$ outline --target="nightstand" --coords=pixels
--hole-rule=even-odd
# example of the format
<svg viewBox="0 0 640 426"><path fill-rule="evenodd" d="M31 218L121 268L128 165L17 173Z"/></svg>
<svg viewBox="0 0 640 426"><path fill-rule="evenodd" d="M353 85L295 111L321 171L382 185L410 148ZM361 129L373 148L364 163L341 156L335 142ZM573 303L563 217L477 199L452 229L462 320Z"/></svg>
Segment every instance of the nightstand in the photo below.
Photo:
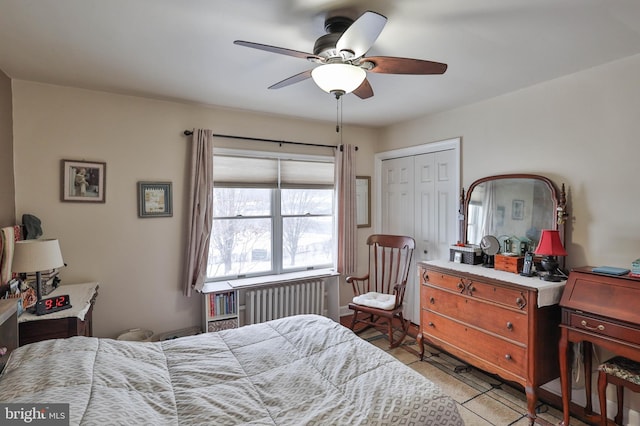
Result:
<svg viewBox="0 0 640 426"><path fill-rule="evenodd" d="M0 300L0 372L3 369L12 351L18 347L18 336L17 313L17 305L18 299L8 299L4 300Z"/></svg>
<svg viewBox="0 0 640 426"><path fill-rule="evenodd" d="M72 308L39 316L25 312L19 318L19 345L22 346L27 344L49 339L64 338L75 336L92 336L92 312L98 293L98 283L89 283L61 285L44 298L54 297L58 295L69 295Z"/></svg>

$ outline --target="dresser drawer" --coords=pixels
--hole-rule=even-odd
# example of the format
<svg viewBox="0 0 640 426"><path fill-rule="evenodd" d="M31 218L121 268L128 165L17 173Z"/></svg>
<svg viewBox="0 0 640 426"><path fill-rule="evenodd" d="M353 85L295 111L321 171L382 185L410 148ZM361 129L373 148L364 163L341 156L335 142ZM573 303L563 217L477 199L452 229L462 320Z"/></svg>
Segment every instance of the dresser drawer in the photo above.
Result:
<svg viewBox="0 0 640 426"><path fill-rule="evenodd" d="M18 347L18 336L17 313L17 299L4 299L0 301L0 372L3 369L12 351Z"/></svg>
<svg viewBox="0 0 640 426"><path fill-rule="evenodd" d="M527 293L516 289L493 285L492 284L478 281L473 281L467 286L467 291L470 296L480 299L502 304L509 307L523 311L527 311L529 304L529 297ZM535 305L535 297L533 302Z"/></svg>
<svg viewBox="0 0 640 426"><path fill-rule="evenodd" d="M427 283L433 286L453 291L458 293L504 305L508 307L518 309L524 311L528 311L529 297L525 292L512 288L503 286L495 285L474 279L472 276L466 277L462 277L455 275L432 271L421 268L421 283Z"/></svg>
<svg viewBox="0 0 640 426"><path fill-rule="evenodd" d="M569 315L569 325L578 329L585 330L611 338L618 339L630 342L640 342L640 329L626 326L622 324L600 318L596 316L592 316L578 312L571 312Z"/></svg>
<svg viewBox="0 0 640 426"><path fill-rule="evenodd" d="M527 343L528 330L527 326L528 322L527 315L520 311L503 308L494 304L489 304L470 297L450 293L424 284L421 291L421 307L438 313L445 316L455 318L461 322L469 324L523 344Z"/></svg>
<svg viewBox="0 0 640 426"><path fill-rule="evenodd" d="M449 319L429 310L422 310L421 315L421 327L423 335L445 342L461 350L472 354L490 364L508 371L520 377L525 377L527 368L526 347L505 340Z"/></svg>
<svg viewBox="0 0 640 426"><path fill-rule="evenodd" d="M427 282L435 286L454 291L461 293L465 290L467 285L470 281L466 279L463 279L457 276L421 269L421 283L425 283Z"/></svg>

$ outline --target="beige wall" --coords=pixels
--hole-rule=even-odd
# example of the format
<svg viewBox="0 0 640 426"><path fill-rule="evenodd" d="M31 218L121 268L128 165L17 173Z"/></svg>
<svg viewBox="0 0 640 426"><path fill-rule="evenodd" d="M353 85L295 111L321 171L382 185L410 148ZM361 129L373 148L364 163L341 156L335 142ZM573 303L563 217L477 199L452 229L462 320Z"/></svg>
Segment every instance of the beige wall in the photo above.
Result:
<svg viewBox="0 0 640 426"><path fill-rule="evenodd" d="M567 266L602 265L629 267L632 261L640 257L640 221L637 213L640 209L638 193L640 150L640 83L640 55L638 55L462 108L397 125L385 130L380 147L384 150L462 136L462 184L466 189L477 178L494 174L523 172L546 175L558 185L565 183L568 193L568 202L572 221L567 224Z"/></svg>
<svg viewBox="0 0 640 426"><path fill-rule="evenodd" d="M15 224L15 204L14 181L13 154L12 97L11 80L0 70L0 151L2 154L0 157L0 226L5 226Z"/></svg>
<svg viewBox="0 0 640 426"><path fill-rule="evenodd" d="M146 327L158 333L201 323L200 298L183 298L180 285L185 222L187 142L181 131L204 126L220 133L318 143L338 144L334 123L315 122L197 106L19 81L13 81L13 131L16 178L15 215L31 213L41 218L46 237L59 237L67 266L61 275L65 283L100 280L101 289L95 313L95 333L100 336L112 336L129 327ZM637 136L640 132L640 89L636 77L640 72L640 55L469 106L379 130L345 126L344 142L358 144L357 174L373 176L374 153L462 136L462 181L465 188L478 177L500 173L521 172L542 174L567 187L572 221L567 228L568 267L589 264L627 266L639 256L640 225L635 215L640 203L634 192L638 175L636 164L640 151ZM102 206L60 202L60 160L64 158L107 162L107 203ZM170 180L174 186L174 216L170 218L142 219L137 218L136 182L142 180ZM284 149L274 145L219 139L216 146L277 150ZM360 247L373 228L359 229ZM342 284L341 305L349 299L351 291ZM4 158L11 157L11 144L0 147Z"/></svg>
<svg viewBox="0 0 640 426"><path fill-rule="evenodd" d="M334 145L340 142L333 123L314 122L183 104L19 81L14 81L13 95L16 184L16 214L32 213L41 219L45 236L59 238L65 261L68 265L62 272L63 283L72 283L93 280L100 282L100 293L94 313L94 333L98 336L114 336L124 329L135 327L149 328L157 333L201 324L201 300L198 295L188 299L182 295L181 278L185 240L186 217L185 212L189 139L182 135L182 130L197 127L211 128L216 133ZM64 203L60 201L60 159L106 161L106 204ZM170 218L139 219L137 215L136 183L142 180L173 181L174 215ZM376 135L374 130L345 126L343 140L359 146L357 165L358 174L371 174ZM216 139L216 146L292 151L291 146ZM301 147L294 151L332 155L332 150Z"/></svg>

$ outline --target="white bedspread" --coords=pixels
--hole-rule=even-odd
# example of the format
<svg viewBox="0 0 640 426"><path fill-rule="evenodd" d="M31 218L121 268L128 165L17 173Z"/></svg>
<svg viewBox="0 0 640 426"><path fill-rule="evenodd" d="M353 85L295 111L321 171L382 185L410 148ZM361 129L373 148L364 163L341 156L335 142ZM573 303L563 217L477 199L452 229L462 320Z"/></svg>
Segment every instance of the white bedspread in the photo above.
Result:
<svg viewBox="0 0 640 426"><path fill-rule="evenodd" d="M155 343L132 342L82 337L45 341L25 346L14 351L0 378L0 402L70 403L71 424L102 425L254 424L267 425L330 425L387 424L462 425L455 403L434 384L381 350L364 341L342 326L322 316L303 315L216 333L208 333Z"/></svg>

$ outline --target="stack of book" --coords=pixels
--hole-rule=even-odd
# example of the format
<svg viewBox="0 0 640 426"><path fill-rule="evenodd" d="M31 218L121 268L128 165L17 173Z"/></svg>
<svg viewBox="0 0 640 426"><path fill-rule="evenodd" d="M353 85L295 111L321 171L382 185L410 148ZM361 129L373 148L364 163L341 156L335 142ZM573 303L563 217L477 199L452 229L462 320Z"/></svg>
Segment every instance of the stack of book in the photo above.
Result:
<svg viewBox="0 0 640 426"><path fill-rule="evenodd" d="M53 269L41 272L41 280L42 286L41 290L43 296L47 295L53 291L58 285L60 281L58 277L58 269ZM36 273L27 273L25 281L33 288L35 289L36 284L37 280L36 277Z"/></svg>
<svg viewBox="0 0 640 426"><path fill-rule="evenodd" d="M640 278L640 259L636 259L636 260L632 262L632 265L631 270L629 274L630 276Z"/></svg>
<svg viewBox="0 0 640 426"><path fill-rule="evenodd" d="M235 290L230 292L222 293L215 293L209 294L209 309L211 316L230 315L236 313L236 294Z"/></svg>

